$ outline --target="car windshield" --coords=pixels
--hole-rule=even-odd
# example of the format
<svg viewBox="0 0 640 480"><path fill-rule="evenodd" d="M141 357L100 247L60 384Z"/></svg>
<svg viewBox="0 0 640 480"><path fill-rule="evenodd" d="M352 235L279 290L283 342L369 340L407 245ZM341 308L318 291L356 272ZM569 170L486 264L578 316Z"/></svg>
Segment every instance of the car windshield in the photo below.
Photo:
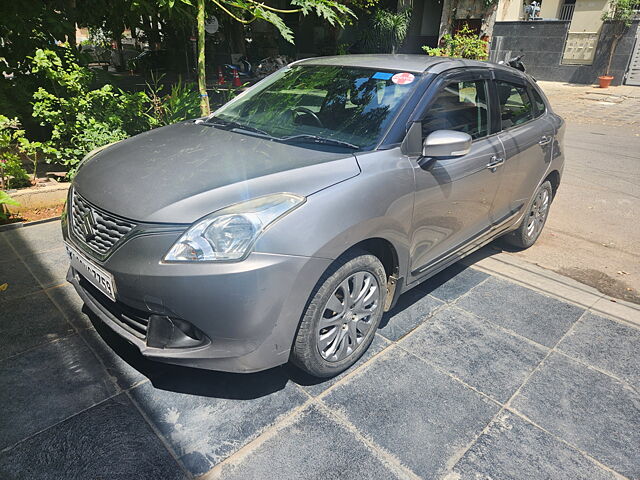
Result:
<svg viewBox="0 0 640 480"><path fill-rule="evenodd" d="M241 130L243 126L252 134L269 136L279 141L310 145L319 148L341 148L357 150L366 150L375 147L417 84L417 76L406 72L373 70L365 68L330 66L305 66L301 65L282 69L231 102L217 110L206 122L213 123L219 122Z"/></svg>

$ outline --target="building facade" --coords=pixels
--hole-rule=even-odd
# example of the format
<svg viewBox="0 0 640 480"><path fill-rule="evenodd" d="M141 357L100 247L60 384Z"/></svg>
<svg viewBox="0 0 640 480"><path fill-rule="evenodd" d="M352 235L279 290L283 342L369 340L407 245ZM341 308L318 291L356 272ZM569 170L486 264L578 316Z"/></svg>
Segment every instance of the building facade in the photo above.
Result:
<svg viewBox="0 0 640 480"><path fill-rule="evenodd" d="M496 61L521 54L525 55L524 61L530 72L539 79L562 81L577 83L594 83L597 77L606 73L608 58L612 40L611 25L601 19L608 7L608 0L542 0L538 18L532 21L526 21L525 4L518 0L500 0L497 11L495 26L492 39L490 59ZM613 85L620 84L628 80L633 83L632 68L638 51L635 47L638 41L638 22L634 21L626 31L615 51L610 71L614 78Z"/></svg>

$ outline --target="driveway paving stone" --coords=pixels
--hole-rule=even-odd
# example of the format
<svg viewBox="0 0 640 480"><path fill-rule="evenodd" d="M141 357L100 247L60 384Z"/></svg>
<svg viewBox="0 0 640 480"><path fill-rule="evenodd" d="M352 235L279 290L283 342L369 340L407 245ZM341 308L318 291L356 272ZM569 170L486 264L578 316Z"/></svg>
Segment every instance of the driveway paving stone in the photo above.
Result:
<svg viewBox="0 0 640 480"><path fill-rule="evenodd" d="M190 471L196 475L206 472L260 434L267 427L275 423L278 418L304 403L308 397L285 377L283 368L247 375L185 370L181 376L168 375L151 385L147 383L133 389L130 393L142 410L164 436Z"/></svg>
<svg viewBox="0 0 640 480"><path fill-rule="evenodd" d="M8 479L40 480L95 479L177 480L187 478L185 473L176 462L125 395L121 394L75 416L35 436L0 454L0 477Z"/></svg>
<svg viewBox="0 0 640 480"><path fill-rule="evenodd" d="M11 445L31 435L55 424L117 393L116 388L98 361L86 345L78 336L74 335L0 362L0 403L2 410L0 417L0 449Z"/></svg>
<svg viewBox="0 0 640 480"><path fill-rule="evenodd" d="M31 274L22 261L18 259L6 262L0 262L0 285L7 283L7 288L0 292L0 305L4 302L30 294L38 291L40 287L35 277Z"/></svg>
<svg viewBox="0 0 640 480"><path fill-rule="evenodd" d="M48 251L63 246L61 226L59 221L55 221L33 226L15 229L4 232L5 238L15 249L20 255L24 257L29 255Z"/></svg>
<svg viewBox="0 0 640 480"><path fill-rule="evenodd" d="M496 404L401 349L389 349L344 384L335 387L322 401L341 412L364 436L384 448L417 474L424 478L437 478L444 473L449 458L475 438L489 422L499 409Z"/></svg>
<svg viewBox="0 0 640 480"><path fill-rule="evenodd" d="M82 311L84 304L72 285L66 284L46 291L53 301L74 327L79 330L93 327L89 317Z"/></svg>
<svg viewBox="0 0 640 480"><path fill-rule="evenodd" d="M583 314L584 309L568 303L546 296L514 283L494 277L483 283L473 290L473 295L468 295L460 299L456 304L466 310L513 331L518 334L548 347L553 347L569 329L574 322Z"/></svg>
<svg viewBox="0 0 640 480"><path fill-rule="evenodd" d="M500 402L506 402L546 355L548 350L510 334L486 321L454 307L438 311L433 317L400 343L403 347L461 379L466 383L489 395Z"/></svg>
<svg viewBox="0 0 640 480"><path fill-rule="evenodd" d="M478 270L470 268L460 263L456 263L435 276L420 284L417 288L428 293L437 298L446 302L450 302L454 301L463 295L489 277L489 275Z"/></svg>
<svg viewBox="0 0 640 480"><path fill-rule="evenodd" d="M45 293L41 292L24 298L11 300L0 305L0 360L7 358L39 345L70 335L74 331Z"/></svg>
<svg viewBox="0 0 640 480"><path fill-rule="evenodd" d="M313 396L319 395L357 368L368 361L374 356L389 346L391 343L380 335L375 335L373 342L368 349L353 367L342 373L334 377L326 379L319 379L305 373L294 367L287 367L289 376L308 393Z"/></svg>
<svg viewBox="0 0 640 480"><path fill-rule="evenodd" d="M68 261L68 257L64 248L57 248L49 251L24 257L23 259L29 269L44 288L46 288L66 283L66 276L69 266Z"/></svg>
<svg viewBox="0 0 640 480"><path fill-rule="evenodd" d="M454 471L458 480L467 480L490 479L494 480L519 479L541 480L556 479L589 480L605 480L619 478L597 465L594 461L571 447L513 414L504 412L490 426L455 466Z"/></svg>
<svg viewBox="0 0 640 480"><path fill-rule="evenodd" d="M172 368L170 365L154 362L142 356L137 348L127 342L104 326L99 326L99 331L92 329L84 329L78 333L86 342L104 367L107 373L120 388L125 390L139 383L155 377Z"/></svg>
<svg viewBox="0 0 640 480"><path fill-rule="evenodd" d="M443 305L442 301L435 298L416 288L414 288L400 297L395 307L390 311L384 314L379 327L378 333L390 340L395 341L399 339L414 329L430 316L437 308Z"/></svg>
<svg viewBox="0 0 640 480"><path fill-rule="evenodd" d="M640 443L640 395L609 376L580 364L554 352L532 376L512 402L512 406L541 427L583 450L597 460L629 478L640 478L640 463L639 459Z"/></svg>
<svg viewBox="0 0 640 480"><path fill-rule="evenodd" d="M627 382L640 392L640 329L633 327L589 313L587 313L560 343L558 349L571 356L607 372Z"/></svg>
<svg viewBox="0 0 640 480"><path fill-rule="evenodd" d="M225 465L215 478L230 480L241 480L265 478L282 479L354 479L369 479L374 480L399 478L393 471L386 467L366 445L357 438L355 434L322 413L313 406L304 411L292 424L286 427L276 436L268 440L245 458L238 464Z"/></svg>
<svg viewBox="0 0 640 480"><path fill-rule="evenodd" d="M16 259L17 255L6 240L3 235L0 235L0 263Z"/></svg>

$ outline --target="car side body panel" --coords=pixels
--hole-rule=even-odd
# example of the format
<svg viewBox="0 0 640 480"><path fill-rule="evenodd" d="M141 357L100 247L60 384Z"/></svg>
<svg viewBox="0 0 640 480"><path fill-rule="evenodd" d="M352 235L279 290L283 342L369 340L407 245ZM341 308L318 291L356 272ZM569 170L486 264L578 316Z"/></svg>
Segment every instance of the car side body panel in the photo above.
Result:
<svg viewBox="0 0 640 480"><path fill-rule="evenodd" d="M336 259L351 247L367 239L378 238L386 240L392 244L397 253L401 271L407 271L409 262L409 247L415 188L414 173L411 160L400 153L399 148L389 150L369 152L358 156L358 162L362 170L358 176L322 190L308 197L304 207L292 212L274 224L260 237L255 246L255 251L275 253L286 252L290 254L332 259Z"/></svg>

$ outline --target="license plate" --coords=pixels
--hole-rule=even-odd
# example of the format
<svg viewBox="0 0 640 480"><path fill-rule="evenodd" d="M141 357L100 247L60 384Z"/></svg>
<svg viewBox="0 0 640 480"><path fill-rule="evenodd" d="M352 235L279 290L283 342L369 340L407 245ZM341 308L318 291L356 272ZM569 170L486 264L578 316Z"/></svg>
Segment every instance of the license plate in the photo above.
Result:
<svg viewBox="0 0 640 480"><path fill-rule="evenodd" d="M66 250L70 260L71 266L87 280L110 299L115 302L115 286L113 276L98 266L69 244L65 243Z"/></svg>

